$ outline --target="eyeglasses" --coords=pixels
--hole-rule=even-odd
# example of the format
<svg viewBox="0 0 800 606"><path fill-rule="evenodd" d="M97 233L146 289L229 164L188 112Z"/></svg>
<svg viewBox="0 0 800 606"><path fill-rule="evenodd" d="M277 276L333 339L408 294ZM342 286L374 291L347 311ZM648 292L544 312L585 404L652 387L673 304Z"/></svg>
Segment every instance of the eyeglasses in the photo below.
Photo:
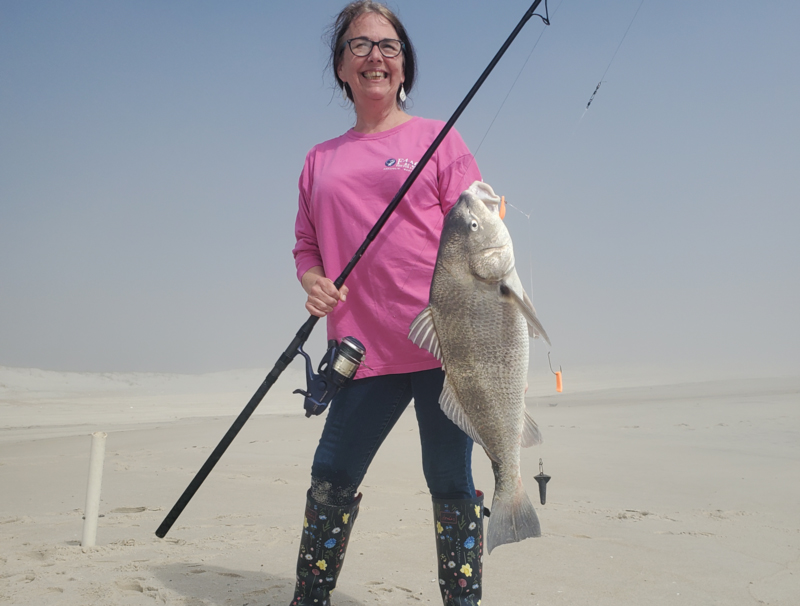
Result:
<svg viewBox="0 0 800 606"><path fill-rule="evenodd" d="M405 50L405 46L402 41L394 39L385 39L375 42L365 37L360 37L346 40L345 43L350 49L353 54L358 57L365 57L371 54L373 47L377 45L381 54L386 58L392 58L396 57Z"/></svg>

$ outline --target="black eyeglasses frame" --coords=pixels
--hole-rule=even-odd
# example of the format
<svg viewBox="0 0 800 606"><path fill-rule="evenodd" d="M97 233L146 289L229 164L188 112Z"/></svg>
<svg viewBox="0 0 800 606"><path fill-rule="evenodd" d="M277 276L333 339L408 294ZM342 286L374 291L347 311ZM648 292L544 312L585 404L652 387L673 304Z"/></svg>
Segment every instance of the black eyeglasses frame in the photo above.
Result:
<svg viewBox="0 0 800 606"><path fill-rule="evenodd" d="M385 58L396 58L406 50L405 43L398 39L385 38L376 42L364 36L354 38L345 40L340 47L343 52L345 46L348 47L353 55L359 57L368 57L372 52L373 48L377 45L380 53ZM400 43L400 51L395 55L387 55L381 47L381 43L389 41ZM357 55L353 50L351 43L356 40L370 43L369 51L363 55Z"/></svg>

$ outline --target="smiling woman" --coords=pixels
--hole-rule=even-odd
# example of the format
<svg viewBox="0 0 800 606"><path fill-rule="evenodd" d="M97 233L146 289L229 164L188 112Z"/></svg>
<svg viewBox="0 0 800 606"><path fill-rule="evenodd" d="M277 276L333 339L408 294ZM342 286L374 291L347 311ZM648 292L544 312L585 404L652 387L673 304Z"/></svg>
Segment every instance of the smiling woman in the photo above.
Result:
<svg viewBox="0 0 800 606"><path fill-rule="evenodd" d="M397 39L396 29L381 14L367 13L354 20L348 28L345 41L340 46L336 75L343 85L348 96L354 103L358 120L355 128L358 133L379 132L406 122L411 118L400 106L405 95L405 64L402 50L404 43Z"/></svg>
<svg viewBox="0 0 800 606"><path fill-rule="evenodd" d="M404 112L406 96L413 89L416 73L416 53L408 35L400 20L388 9L377 2L353 2L341 12L331 29L331 68L344 97L355 103L357 117L367 120L368 108L363 105L363 98L355 99L354 86L360 91L359 80L359 70L370 73L363 78L386 82L385 92L390 94L383 98L386 110L395 115L395 108L403 116L409 117ZM389 103L394 92L394 104ZM362 132L356 124L356 130ZM399 115L391 118L397 120ZM345 52L348 47L350 52Z"/></svg>
<svg viewBox="0 0 800 606"><path fill-rule="evenodd" d="M438 533L442 597L446 605L476 603L481 597L482 494L474 489L471 467L472 440L445 416L438 404L444 378L439 360L407 339L410 323L426 307L444 216L452 208L463 190L481 177L473 158L459 134L451 129L349 279L339 290L327 276L338 275L444 126L443 122L410 116L405 110L406 94L412 90L417 69L412 42L398 17L381 4L366 0L349 4L339 15L330 31L331 68L337 83L355 110L355 126L339 137L315 146L308 154L301 176L294 253L298 277L307 294L306 310L327 320L328 339L357 338L366 348L367 358L354 379L333 399L313 464L297 568L297 581L293 605L329 604L330 591L334 589L361 498L357 491L377 450L413 397L422 447L423 469L438 523L447 530ZM473 565L459 576L446 568L451 558L443 550L462 541L458 555ZM471 528L451 522L464 511L476 512Z"/></svg>

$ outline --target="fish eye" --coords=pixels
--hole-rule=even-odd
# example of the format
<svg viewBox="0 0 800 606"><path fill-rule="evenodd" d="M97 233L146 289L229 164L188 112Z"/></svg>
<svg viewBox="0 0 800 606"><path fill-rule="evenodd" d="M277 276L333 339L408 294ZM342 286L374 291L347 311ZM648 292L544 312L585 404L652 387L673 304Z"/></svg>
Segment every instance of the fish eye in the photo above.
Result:
<svg viewBox="0 0 800 606"><path fill-rule="evenodd" d="M472 231L477 231L479 227L479 226L478 222L474 219L473 219L470 224L470 227Z"/></svg>

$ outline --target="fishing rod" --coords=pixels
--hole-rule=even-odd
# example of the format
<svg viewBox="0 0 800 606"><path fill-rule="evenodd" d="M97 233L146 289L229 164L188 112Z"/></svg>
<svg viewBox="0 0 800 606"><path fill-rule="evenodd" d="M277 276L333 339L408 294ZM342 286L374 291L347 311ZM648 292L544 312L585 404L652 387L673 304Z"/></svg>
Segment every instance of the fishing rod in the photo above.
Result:
<svg viewBox="0 0 800 606"><path fill-rule="evenodd" d="M311 315L298 331L289 345L279 358L260 386L166 516L155 533L160 539L165 536L214 467L275 382L286 368L299 353L308 359L301 347L308 339L320 317ZM361 258L383 227L451 129L524 26L534 15L540 17L545 25L550 25L546 0L544 16L534 13L543 0L535 0L520 21L427 150L373 227L346 267L334 282L335 288L340 289ZM312 415L319 412L310 411Z"/></svg>

